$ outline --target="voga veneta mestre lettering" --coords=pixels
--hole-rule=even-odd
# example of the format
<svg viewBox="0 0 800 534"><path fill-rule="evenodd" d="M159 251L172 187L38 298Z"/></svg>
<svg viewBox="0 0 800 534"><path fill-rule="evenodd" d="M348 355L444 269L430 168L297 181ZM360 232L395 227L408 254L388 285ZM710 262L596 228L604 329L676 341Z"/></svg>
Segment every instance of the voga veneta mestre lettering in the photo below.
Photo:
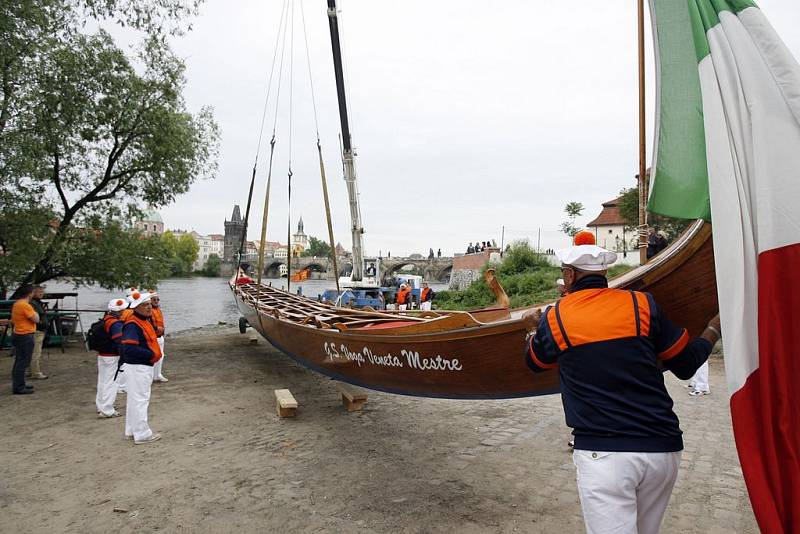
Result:
<svg viewBox="0 0 800 534"><path fill-rule="evenodd" d="M354 362L360 367L367 363L380 366L402 368L406 366L410 368L425 371L460 371L464 368L457 358L448 359L439 355L429 358L421 357L419 352L403 349L399 352L405 360L405 365L401 358L391 354L381 355L376 354L369 347L365 347L359 352L349 349L346 345L342 344L337 348L333 342L325 342L323 346L326 354L331 360L346 360Z"/></svg>

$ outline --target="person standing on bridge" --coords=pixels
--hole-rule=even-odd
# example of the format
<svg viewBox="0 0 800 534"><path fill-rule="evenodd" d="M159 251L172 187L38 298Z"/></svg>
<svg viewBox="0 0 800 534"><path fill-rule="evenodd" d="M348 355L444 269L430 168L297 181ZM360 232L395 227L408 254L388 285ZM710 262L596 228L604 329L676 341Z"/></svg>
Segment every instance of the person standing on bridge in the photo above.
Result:
<svg viewBox="0 0 800 534"><path fill-rule="evenodd" d="M431 310L432 305L432 301L435 296L435 292L429 288L428 282L423 282L423 286L420 295L420 309L426 311Z"/></svg>

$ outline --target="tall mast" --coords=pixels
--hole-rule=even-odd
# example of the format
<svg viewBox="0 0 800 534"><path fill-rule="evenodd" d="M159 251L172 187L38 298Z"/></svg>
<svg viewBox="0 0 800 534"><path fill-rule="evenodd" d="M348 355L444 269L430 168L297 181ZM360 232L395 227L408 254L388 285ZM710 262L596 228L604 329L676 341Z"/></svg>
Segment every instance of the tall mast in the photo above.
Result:
<svg viewBox="0 0 800 534"><path fill-rule="evenodd" d="M639 104L639 177L638 181L639 195L639 244L640 264L644 265L647 261L647 214L648 182L646 174L646 155L645 90L644 25L644 0L638 0L638 82Z"/></svg>
<svg viewBox="0 0 800 534"><path fill-rule="evenodd" d="M344 175L348 192L351 218L352 248L353 267L351 281L362 281L363 254L362 237L364 231L362 226L354 158L350 133L346 99L341 46L340 42L336 0L327 0L330 31L340 119L343 151L342 155Z"/></svg>

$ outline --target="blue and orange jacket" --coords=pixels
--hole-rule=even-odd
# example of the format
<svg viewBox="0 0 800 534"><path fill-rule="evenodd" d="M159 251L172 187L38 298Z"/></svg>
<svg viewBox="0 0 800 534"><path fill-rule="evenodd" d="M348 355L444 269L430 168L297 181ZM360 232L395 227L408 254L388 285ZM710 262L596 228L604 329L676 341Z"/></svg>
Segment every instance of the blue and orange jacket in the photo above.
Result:
<svg viewBox="0 0 800 534"><path fill-rule="evenodd" d="M712 349L711 343L702 338L690 339L686 330L675 326L661 311L650 294L609 288L603 276L589 276L580 280L568 295L545 311L535 334L529 338L526 349L526 359L530 368L536 372L559 368L562 398L567 425L573 428L575 449L628 452L670 452L682 450L683 444L678 419L673 410L673 403L664 384L663 369L669 370L682 379L689 379L706 360Z"/></svg>
<svg viewBox="0 0 800 534"><path fill-rule="evenodd" d="M121 351L121 363L137 365L146 365L151 366L159 360L162 355L158 344L156 332L148 319L134 312L127 318L123 327L123 333L120 347Z"/></svg>
<svg viewBox="0 0 800 534"><path fill-rule="evenodd" d="M112 357L117 357L120 353L120 345L124 323L119 317L115 317L107 314L104 317L104 329L112 343L112 349L103 351L98 354L99 356Z"/></svg>

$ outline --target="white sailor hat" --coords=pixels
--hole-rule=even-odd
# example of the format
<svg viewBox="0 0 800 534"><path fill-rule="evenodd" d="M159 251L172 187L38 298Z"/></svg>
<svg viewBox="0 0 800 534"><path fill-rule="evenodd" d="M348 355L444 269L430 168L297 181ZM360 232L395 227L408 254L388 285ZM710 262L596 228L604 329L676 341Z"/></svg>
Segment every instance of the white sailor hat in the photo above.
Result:
<svg viewBox="0 0 800 534"><path fill-rule="evenodd" d="M122 311L128 307L128 303L127 299L119 298L115 298L110 300L107 307L108 311Z"/></svg>
<svg viewBox="0 0 800 534"><path fill-rule="evenodd" d="M562 265L570 266L582 271L599 272L606 271L610 265L614 263L617 258L617 254L595 245L584 244L586 245L578 245L555 251L555 255L560 261Z"/></svg>
<svg viewBox="0 0 800 534"><path fill-rule="evenodd" d="M149 302L152 296L149 292L141 292L137 291L133 293L132 292L131 297L130 308L133 309L144 303Z"/></svg>
<svg viewBox="0 0 800 534"><path fill-rule="evenodd" d="M138 291L136 287L130 287L125 290L126 297L130 297L133 293Z"/></svg>

